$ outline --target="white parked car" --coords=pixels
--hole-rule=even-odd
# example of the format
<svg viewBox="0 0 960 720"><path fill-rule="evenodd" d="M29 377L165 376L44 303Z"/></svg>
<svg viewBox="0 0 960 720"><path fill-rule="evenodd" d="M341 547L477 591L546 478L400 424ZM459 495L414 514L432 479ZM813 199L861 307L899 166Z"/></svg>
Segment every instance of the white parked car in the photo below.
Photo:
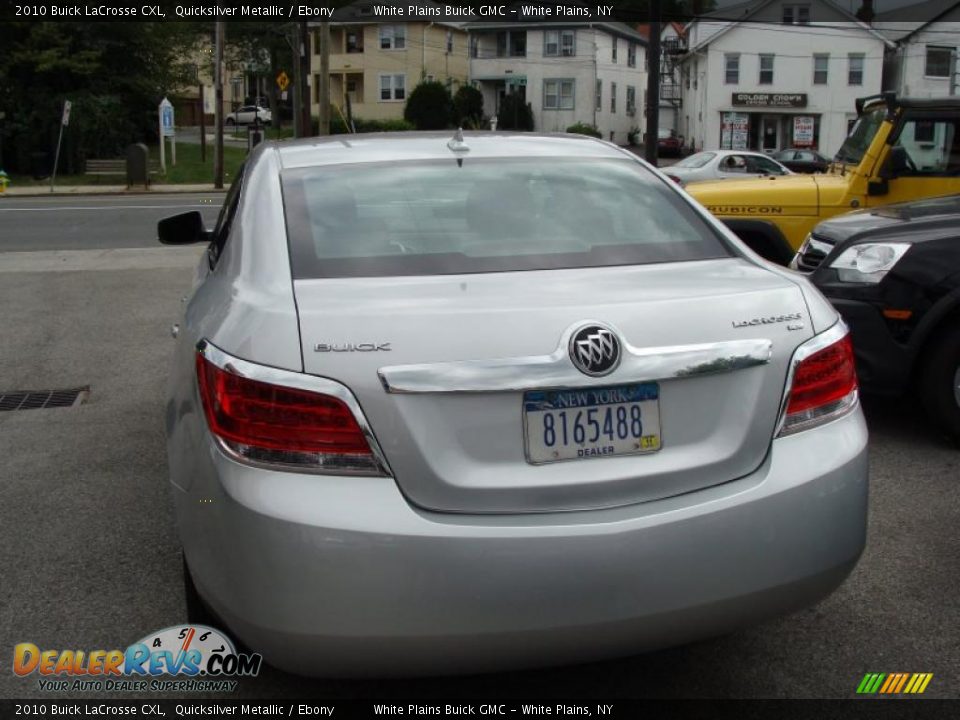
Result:
<svg viewBox="0 0 960 720"><path fill-rule="evenodd" d="M225 119L225 124L229 126L234 125L240 125L253 124L258 117L260 124L270 124L272 121L272 114L269 108L265 108L257 105L247 105L241 107L236 111L227 115Z"/></svg>
<svg viewBox="0 0 960 720"><path fill-rule="evenodd" d="M665 173L672 179L683 185L701 181L785 175L794 174L791 170L763 153L747 151L716 150L698 152L664 169Z"/></svg>

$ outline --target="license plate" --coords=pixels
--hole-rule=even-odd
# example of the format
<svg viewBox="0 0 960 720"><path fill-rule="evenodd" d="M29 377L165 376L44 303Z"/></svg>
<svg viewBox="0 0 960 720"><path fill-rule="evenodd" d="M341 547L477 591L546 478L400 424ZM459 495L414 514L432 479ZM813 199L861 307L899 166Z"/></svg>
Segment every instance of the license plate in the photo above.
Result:
<svg viewBox="0 0 960 720"><path fill-rule="evenodd" d="M590 458L653 452L661 448L661 435L659 405L659 386L656 382L616 386L569 390L541 390L524 392L523 415L525 451L528 461L535 464L572 459Z"/></svg>

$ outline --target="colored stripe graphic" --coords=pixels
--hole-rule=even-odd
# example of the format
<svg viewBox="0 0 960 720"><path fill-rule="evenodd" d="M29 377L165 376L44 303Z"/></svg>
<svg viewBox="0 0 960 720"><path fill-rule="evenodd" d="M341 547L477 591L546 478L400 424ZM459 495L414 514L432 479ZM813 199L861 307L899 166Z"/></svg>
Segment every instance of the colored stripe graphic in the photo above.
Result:
<svg viewBox="0 0 960 720"><path fill-rule="evenodd" d="M859 694L923 694L933 677L933 673L866 673L855 691Z"/></svg>
<svg viewBox="0 0 960 720"><path fill-rule="evenodd" d="M903 672L899 681L894 688L891 689L890 693L900 693L904 686L908 680L908 674Z"/></svg>
<svg viewBox="0 0 960 720"><path fill-rule="evenodd" d="M862 694L874 694L879 688L886 675L882 673L867 673L864 677L860 685L857 690L857 693Z"/></svg>
<svg viewBox="0 0 960 720"><path fill-rule="evenodd" d="M881 694L885 694L891 691L891 687L895 687L900 678L900 673L893 673L888 676L886 680L881 687L879 691Z"/></svg>

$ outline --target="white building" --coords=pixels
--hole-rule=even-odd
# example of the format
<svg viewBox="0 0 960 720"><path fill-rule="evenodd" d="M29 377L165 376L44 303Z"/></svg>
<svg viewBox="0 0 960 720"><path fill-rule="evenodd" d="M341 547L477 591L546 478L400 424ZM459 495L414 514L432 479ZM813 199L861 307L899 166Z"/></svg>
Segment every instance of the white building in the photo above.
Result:
<svg viewBox="0 0 960 720"><path fill-rule="evenodd" d="M647 81L645 66L645 38L628 26L619 22L564 23L527 20L513 23L479 22L467 24L470 40L469 80L484 94L484 112L492 116L498 112L503 97L508 93L519 93L532 108L536 131L562 132L575 123L594 125L604 138L625 145L631 130L643 128L644 95Z"/></svg>
<svg viewBox="0 0 960 720"><path fill-rule="evenodd" d="M687 52L682 60L683 106L680 133L699 150L723 148L771 150L788 147L812 147L831 157L839 147L855 117L854 98L880 93L885 50L894 48L892 42L853 15L825 0L763 0L725 8L697 19L687 26Z"/></svg>
<svg viewBox="0 0 960 720"><path fill-rule="evenodd" d="M960 94L960 77L958 77L957 54L960 49L960 0L930 0L921 3L879 14L875 18L874 27L897 44L895 50L889 53L885 68L884 89L895 91L898 95L913 97L943 97L953 94Z"/></svg>

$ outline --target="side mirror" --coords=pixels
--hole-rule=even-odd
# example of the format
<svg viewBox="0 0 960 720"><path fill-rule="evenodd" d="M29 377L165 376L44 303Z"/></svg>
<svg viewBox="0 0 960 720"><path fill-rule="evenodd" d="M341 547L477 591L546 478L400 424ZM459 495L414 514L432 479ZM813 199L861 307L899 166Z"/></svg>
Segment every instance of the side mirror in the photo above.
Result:
<svg viewBox="0 0 960 720"><path fill-rule="evenodd" d="M867 190L868 196L880 196L888 194L889 190L889 180L885 177L878 179L872 179L868 181Z"/></svg>
<svg viewBox="0 0 960 720"><path fill-rule="evenodd" d="M192 211L161 219L157 225L158 239L160 243L170 245L180 245L209 242L211 234L204 226L203 218L199 211Z"/></svg>

